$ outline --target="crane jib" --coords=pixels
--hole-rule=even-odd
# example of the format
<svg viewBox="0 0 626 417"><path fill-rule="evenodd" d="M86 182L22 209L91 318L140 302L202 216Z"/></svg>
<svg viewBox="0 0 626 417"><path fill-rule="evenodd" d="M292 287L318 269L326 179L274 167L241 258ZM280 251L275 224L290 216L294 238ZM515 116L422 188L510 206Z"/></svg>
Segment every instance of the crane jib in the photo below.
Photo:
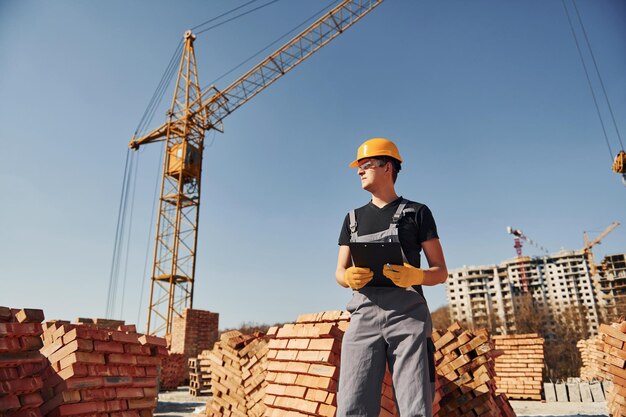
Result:
<svg viewBox="0 0 626 417"><path fill-rule="evenodd" d="M384 0L345 0L278 49L238 79L221 91L212 86L204 91L194 104L196 109L189 114L193 117L200 116L201 124L205 130L217 129L223 119L314 53L343 32L377 6ZM141 145L165 139L167 122L140 139L133 139L128 146L135 149Z"/></svg>

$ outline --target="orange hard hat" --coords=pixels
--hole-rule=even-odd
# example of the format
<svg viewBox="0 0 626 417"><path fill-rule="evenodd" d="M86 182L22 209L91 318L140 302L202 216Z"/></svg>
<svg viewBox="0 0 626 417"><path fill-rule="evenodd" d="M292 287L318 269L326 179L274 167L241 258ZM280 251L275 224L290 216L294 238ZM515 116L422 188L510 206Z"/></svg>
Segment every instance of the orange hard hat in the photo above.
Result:
<svg viewBox="0 0 626 417"><path fill-rule="evenodd" d="M357 158L348 165L352 168L358 167L358 161L364 158L367 158L379 156L389 156L403 163L403 161L395 144L390 140L383 138L372 138L362 143L359 147L357 153Z"/></svg>

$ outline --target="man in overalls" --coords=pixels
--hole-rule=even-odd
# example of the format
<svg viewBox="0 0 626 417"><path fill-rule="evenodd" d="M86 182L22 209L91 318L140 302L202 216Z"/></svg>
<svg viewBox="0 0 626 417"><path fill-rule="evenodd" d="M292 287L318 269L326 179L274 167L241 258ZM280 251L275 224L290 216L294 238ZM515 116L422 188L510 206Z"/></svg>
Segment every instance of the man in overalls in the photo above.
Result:
<svg viewBox="0 0 626 417"><path fill-rule="evenodd" d="M392 374L396 403L401 417L432 416L432 402L434 394L434 348L431 340L432 324L429 310L422 291L421 285L436 285L445 282L448 273L432 213L426 205L397 196L394 183L401 168L402 159L395 144L387 139L375 138L366 141L358 148L356 160L349 167L357 168L362 188L371 194L371 201L364 206L351 211L346 217L340 234L336 279L341 286L353 288L353 295L346 308L351 314L351 322L343 338L338 393L337 417L351 416L378 417L380 410L381 390L386 364ZM349 242L401 242L403 265L392 265L383 268L384 278L373 279L375 273L368 268L353 266ZM420 269L420 250L425 253L429 269Z"/></svg>

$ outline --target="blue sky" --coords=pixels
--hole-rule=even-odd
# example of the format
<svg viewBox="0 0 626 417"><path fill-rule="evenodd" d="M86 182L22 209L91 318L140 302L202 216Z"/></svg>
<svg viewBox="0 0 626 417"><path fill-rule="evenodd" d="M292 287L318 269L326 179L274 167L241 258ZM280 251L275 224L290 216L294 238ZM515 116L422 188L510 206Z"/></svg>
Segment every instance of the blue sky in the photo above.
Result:
<svg viewBox="0 0 626 417"><path fill-rule="evenodd" d="M246 322L269 323L291 321L302 313L344 308L350 293L334 282L338 232L346 211L369 201L354 170L347 168L362 140L380 135L397 142L405 162L396 187L400 195L429 205L434 213L449 268L496 263L516 256L506 226L519 228L550 251L582 248L584 230L595 236L615 220L623 223L595 249L596 258L626 251L626 188L610 169L611 158L561 1L429 1L389 0L225 120L225 133L209 133L206 138L194 307L219 312L222 329ZM104 2L8 0L0 3L0 181L3 191L0 218L1 305L44 308L48 320L104 316L106 298L127 145L184 31L239 5L245 1L112 1ZM324 1L284 0L198 36L195 48L201 85L205 86L328 4ZM115 315L144 329L149 282L144 265L152 263L153 195L161 164L160 144L143 147L137 156L137 180L123 294L117 294ZM619 0L578 0L578 5L621 135L626 136L626 3ZM603 96L597 96L613 154L621 148ZM446 303L444 285L426 290L431 310ZM222 89L271 51L267 52L216 84ZM151 126L161 124L172 93L168 92ZM596 93L602 94L589 55L585 55ZM527 244L525 253L536 256L540 252Z"/></svg>

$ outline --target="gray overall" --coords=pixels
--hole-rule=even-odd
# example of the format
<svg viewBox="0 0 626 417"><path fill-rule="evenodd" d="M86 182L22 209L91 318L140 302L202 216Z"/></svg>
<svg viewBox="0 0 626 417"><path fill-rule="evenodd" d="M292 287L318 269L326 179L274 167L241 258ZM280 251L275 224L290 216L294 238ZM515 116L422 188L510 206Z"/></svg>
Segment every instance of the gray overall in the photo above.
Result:
<svg viewBox="0 0 626 417"><path fill-rule="evenodd" d="M346 308L351 314L350 324L343 338L339 380L337 417L353 416L378 417L380 412L381 390L387 363L392 376L397 408L401 417L432 416L432 403L434 395L434 348L431 340L432 326L430 314L424 297L412 287L405 289L394 286L374 286L370 284L353 292L353 296ZM374 234L358 236L354 210L350 213L351 242L399 242L398 225L401 218L409 209L405 210L407 200L402 200L388 229Z"/></svg>

